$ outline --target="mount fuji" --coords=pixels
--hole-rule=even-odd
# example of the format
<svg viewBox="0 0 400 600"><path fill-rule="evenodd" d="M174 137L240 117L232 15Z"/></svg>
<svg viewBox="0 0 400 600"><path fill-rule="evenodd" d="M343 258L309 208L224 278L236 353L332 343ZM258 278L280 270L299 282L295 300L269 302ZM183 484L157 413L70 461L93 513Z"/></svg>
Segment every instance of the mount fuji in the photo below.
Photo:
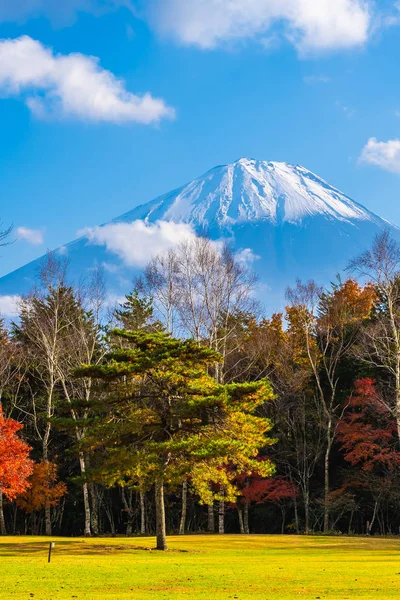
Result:
<svg viewBox="0 0 400 600"><path fill-rule="evenodd" d="M258 273L260 282L259 294L270 309L282 307L284 289L298 278L307 279L312 278L323 284L329 283L337 274L345 269L349 260L368 247L376 233L389 229L393 237L400 240L400 229L371 212L302 166L295 166L282 162L267 162L243 158L232 164L216 167L193 181L146 204L141 205L108 223L101 226L84 230L80 238L54 252L68 258L70 278L75 279L87 275L97 265L103 265L107 278L110 295L121 296L132 287L132 281L154 252L167 248L186 235L201 234L216 240L222 239L232 246L238 257ZM20 295L26 293L32 286L42 259L37 259L0 279L0 295Z"/></svg>

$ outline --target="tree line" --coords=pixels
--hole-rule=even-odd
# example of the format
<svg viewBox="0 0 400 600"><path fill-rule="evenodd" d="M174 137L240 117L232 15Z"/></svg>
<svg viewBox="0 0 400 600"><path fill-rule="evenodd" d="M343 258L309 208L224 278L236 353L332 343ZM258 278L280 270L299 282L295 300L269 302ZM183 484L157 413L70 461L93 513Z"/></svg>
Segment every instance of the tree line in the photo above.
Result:
<svg viewBox="0 0 400 600"><path fill-rule="evenodd" d="M158 549L166 549L166 533L206 532L299 533L326 532L399 534L398 505L400 501L400 246L386 231L376 238L370 249L352 261L344 277L323 288L313 281L299 282L287 291L284 311L266 317L258 300L256 276L229 249L204 238L189 240L151 260L127 297L112 307L100 271L76 285L68 281L68 264L51 253L45 259L33 290L20 301L18 319L0 324L0 533L49 535L156 534Z"/></svg>

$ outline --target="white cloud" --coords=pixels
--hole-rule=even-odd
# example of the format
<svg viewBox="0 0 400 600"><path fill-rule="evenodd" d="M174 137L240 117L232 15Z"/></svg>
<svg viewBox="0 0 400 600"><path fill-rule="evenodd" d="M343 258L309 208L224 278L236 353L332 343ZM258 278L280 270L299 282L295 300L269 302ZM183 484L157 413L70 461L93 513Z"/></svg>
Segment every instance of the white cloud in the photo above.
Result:
<svg viewBox="0 0 400 600"><path fill-rule="evenodd" d="M244 266L249 265L258 260L261 258L260 256L255 254L250 248L244 248L246 249L241 249L235 253L235 258L238 263L244 265Z"/></svg>
<svg viewBox="0 0 400 600"><path fill-rule="evenodd" d="M24 240L33 245L40 245L44 243L43 233L41 230L33 229L21 226L16 229L17 240Z"/></svg>
<svg viewBox="0 0 400 600"><path fill-rule="evenodd" d="M15 2L8 0L0 0L0 21L13 22L23 22L30 18L34 18L44 16L50 19L52 23L58 26L69 25L73 23L78 13L83 12L99 15L122 6L131 7L131 0L19 0Z"/></svg>
<svg viewBox="0 0 400 600"><path fill-rule="evenodd" d="M106 305L113 308L117 305L118 305L122 304L126 302L126 296L111 294L110 294L106 297L105 301Z"/></svg>
<svg viewBox="0 0 400 600"><path fill-rule="evenodd" d="M204 49L214 48L225 42L254 38L262 38L276 25L281 27L284 35L297 49L302 54L347 49L362 46L368 39L372 18L369 0L245 0L176 0L142 0L144 13L156 29L161 33L175 37L180 43L197 46Z"/></svg>
<svg viewBox="0 0 400 600"><path fill-rule="evenodd" d="M119 256L127 266L141 267L145 266L151 257L164 251L195 235L189 224L159 221L154 224L148 224L140 219L130 223L113 223L98 227L84 229L77 234L88 238L90 243L97 245L105 245L109 251Z"/></svg>
<svg viewBox="0 0 400 600"><path fill-rule="evenodd" d="M13 317L18 316L19 312L18 308L21 300L21 297L17 295L4 295L0 297L0 315L7 317Z"/></svg>
<svg viewBox="0 0 400 600"><path fill-rule="evenodd" d="M120 269L121 268L120 265L110 263L106 262L102 262L101 267L106 271L110 273L117 273Z"/></svg>
<svg viewBox="0 0 400 600"><path fill-rule="evenodd" d="M386 142L379 142L376 138L372 137L363 149L360 157L360 161L366 163L378 166L385 170L396 173L400 173L400 139L393 139Z"/></svg>
<svg viewBox="0 0 400 600"><path fill-rule="evenodd" d="M153 98L149 93L139 96L126 90L123 82L112 73L102 68L97 58L77 53L64 55L56 54L50 49L28 36L0 41L0 90L3 95L23 97L27 105L36 116L43 118L53 116L88 120L96 122L105 121L116 123L135 122L146 124L157 122L164 118L173 118L174 110L166 105L162 99Z"/></svg>

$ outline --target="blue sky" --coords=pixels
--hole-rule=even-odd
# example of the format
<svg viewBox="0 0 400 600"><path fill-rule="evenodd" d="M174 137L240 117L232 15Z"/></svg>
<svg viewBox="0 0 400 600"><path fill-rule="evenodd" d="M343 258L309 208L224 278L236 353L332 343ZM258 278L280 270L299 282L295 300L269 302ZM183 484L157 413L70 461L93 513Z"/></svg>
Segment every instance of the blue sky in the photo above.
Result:
<svg viewBox="0 0 400 600"><path fill-rule="evenodd" d="M0 276L53 248L72 240L79 229L103 223L197 176L212 167L244 156L268 160L281 160L304 165L379 215L400 225L400 79L397 72L400 55L400 4L393 1L329 0L145 0L25 0L19 3L0 0L0 217L6 224L13 223L18 239L13 246L1 250Z"/></svg>

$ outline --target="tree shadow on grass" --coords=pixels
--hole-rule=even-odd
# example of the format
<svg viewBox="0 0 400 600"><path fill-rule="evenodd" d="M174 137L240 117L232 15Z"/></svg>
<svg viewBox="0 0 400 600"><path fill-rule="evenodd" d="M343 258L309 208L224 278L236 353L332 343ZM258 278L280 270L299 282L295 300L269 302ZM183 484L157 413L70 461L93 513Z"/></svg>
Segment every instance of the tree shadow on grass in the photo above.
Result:
<svg viewBox="0 0 400 600"><path fill-rule="evenodd" d="M90 556L115 554L136 552L137 553L149 552L160 554L155 548L149 547L126 544L119 545L115 544L98 544L88 543L84 541L70 540L72 541L56 541L52 552L56 555L69 555L85 555ZM25 555L46 554L49 549L49 545L50 541L37 542L37 541L17 543L2 542L0 537L0 557L21 557L21 555ZM185 553L190 552L187 550L173 549L166 552L174 552Z"/></svg>

